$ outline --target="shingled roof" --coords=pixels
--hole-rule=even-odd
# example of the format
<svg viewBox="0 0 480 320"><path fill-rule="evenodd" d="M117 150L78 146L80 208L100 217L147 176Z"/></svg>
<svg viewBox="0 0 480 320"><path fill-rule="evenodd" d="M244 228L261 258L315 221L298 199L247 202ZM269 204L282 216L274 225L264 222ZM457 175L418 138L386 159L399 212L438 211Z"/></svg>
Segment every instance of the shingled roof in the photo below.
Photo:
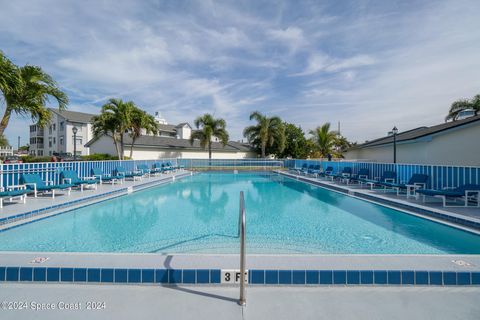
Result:
<svg viewBox="0 0 480 320"><path fill-rule="evenodd" d="M396 138L398 142L405 142L412 141L428 136L441 133L451 129L456 128L470 124L476 122L480 120L480 115L456 121L452 121L429 127L421 127L410 130L397 134ZM351 150L356 149L365 148L389 144L393 143L393 135L388 136L366 142L362 144L352 147Z"/></svg>
<svg viewBox="0 0 480 320"><path fill-rule="evenodd" d="M93 114L86 113L73 111L54 109L55 108L49 108L49 112L50 111L59 115L66 119L67 121L81 123L90 123L95 115Z"/></svg>
<svg viewBox="0 0 480 320"><path fill-rule="evenodd" d="M194 140L193 146L188 139L179 139L171 137L152 136L148 135L142 135L135 140L135 147L156 147L160 149L173 149L196 150L205 150L200 144L199 140ZM230 141L224 146L218 142L212 142L212 151L241 152L255 151L247 144L238 142ZM124 135L124 145L131 145L132 141L131 137L128 135ZM94 138L88 142L85 146L88 147L98 139Z"/></svg>

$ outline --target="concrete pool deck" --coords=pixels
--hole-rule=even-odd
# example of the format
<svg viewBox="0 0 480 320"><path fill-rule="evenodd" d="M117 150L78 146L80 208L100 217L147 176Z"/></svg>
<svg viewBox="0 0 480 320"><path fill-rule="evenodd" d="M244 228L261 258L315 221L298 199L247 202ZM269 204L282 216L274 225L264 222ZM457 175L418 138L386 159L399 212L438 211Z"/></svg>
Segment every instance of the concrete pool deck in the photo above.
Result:
<svg viewBox="0 0 480 320"><path fill-rule="evenodd" d="M239 269L239 254L154 254L100 253L14 252L0 252L1 265L5 267L22 267L109 268L146 269L150 268L185 269ZM409 270L454 271L460 272L467 271L480 271L480 255L333 255L329 254L321 255L302 255L274 254L269 255L247 254L247 269L267 269L332 270ZM41 264L31 263L37 257L49 258Z"/></svg>
<svg viewBox="0 0 480 320"><path fill-rule="evenodd" d="M236 304L239 292L238 287L185 287L93 285L73 285L65 286L58 284L41 285L35 284L2 284L0 292L0 301L4 302L17 301L26 302L30 308L22 310L0 310L1 319L90 319L221 319L279 319L366 319L371 320L382 319L437 319L462 320L477 319L480 312L480 287L462 288L428 287L358 287L354 288L334 287L247 287L247 303L244 308ZM32 310L31 304L53 304L57 306L60 302L67 304L81 304L79 310ZM90 301L104 303L105 308L98 310L86 310L86 303Z"/></svg>

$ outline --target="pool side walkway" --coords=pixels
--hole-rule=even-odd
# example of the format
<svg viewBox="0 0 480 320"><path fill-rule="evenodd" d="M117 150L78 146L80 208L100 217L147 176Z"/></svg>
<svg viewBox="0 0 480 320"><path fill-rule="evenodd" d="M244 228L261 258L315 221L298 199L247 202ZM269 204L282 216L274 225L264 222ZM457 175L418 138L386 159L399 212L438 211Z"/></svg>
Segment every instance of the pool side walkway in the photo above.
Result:
<svg viewBox="0 0 480 320"><path fill-rule="evenodd" d="M0 310L1 319L63 319L176 319L180 320L195 319L221 319L225 320L242 319L273 319L277 320L290 319L366 319L370 320L397 319L438 319L461 320L477 319L480 312L480 287L464 288L424 287L359 287L355 288L333 287L247 287L247 306L241 307L236 303L239 291L238 287L183 287L94 285L73 285L65 286L57 284L45 285L4 283L0 292L0 301L19 301L26 302L30 308L22 310ZM86 310L86 304L90 301L104 303L105 308L98 310ZM57 306L56 310L32 310L32 305L37 306L51 304ZM57 307L71 304L79 306L78 310L62 310Z"/></svg>
<svg viewBox="0 0 480 320"><path fill-rule="evenodd" d="M421 199L416 199L413 197L407 198L405 194L397 196L395 191L391 189L384 190L379 188L372 190L367 187L361 187L357 184L346 184L323 179L319 179L311 176L307 176L284 171L274 171L280 174L291 178L296 179L335 191L357 197L361 199L374 202L382 205L387 206L432 220L467 230L474 233L480 234L480 207L443 207L441 199L429 197L425 203Z"/></svg>
<svg viewBox="0 0 480 320"><path fill-rule="evenodd" d="M171 182L175 179L191 175L191 171L182 170L177 171L150 177L144 177L140 180L127 180L122 184L98 184L97 190L90 188L85 188L83 192L77 189L73 189L69 197L66 192L61 191L56 194L54 199L49 195L35 197L29 195L25 204L19 201L8 202L4 200L4 207L0 209L0 231L14 226L19 225L67 211L90 204L102 201L114 197L137 191L154 186Z"/></svg>

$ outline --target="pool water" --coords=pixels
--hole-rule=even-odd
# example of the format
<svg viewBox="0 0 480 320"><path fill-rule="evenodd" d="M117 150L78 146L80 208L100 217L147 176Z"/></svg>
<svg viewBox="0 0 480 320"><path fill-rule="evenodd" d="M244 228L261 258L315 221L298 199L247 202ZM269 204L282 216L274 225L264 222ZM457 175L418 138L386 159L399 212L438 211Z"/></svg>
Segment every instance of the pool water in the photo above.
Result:
<svg viewBox="0 0 480 320"><path fill-rule="evenodd" d="M104 252L175 253L237 253L239 249L238 228L239 192L244 190L247 215L247 253L377 254L480 254L480 236L321 188L313 186L277 174L229 173L202 173L167 184L88 206L60 215L32 223L0 233L0 251Z"/></svg>

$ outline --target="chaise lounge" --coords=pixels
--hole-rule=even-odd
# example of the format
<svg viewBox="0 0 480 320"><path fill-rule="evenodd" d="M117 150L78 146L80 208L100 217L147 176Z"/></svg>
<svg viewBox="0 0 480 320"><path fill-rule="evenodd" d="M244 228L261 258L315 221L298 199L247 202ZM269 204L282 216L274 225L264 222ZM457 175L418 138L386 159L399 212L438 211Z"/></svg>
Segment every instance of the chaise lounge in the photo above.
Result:
<svg viewBox="0 0 480 320"><path fill-rule="evenodd" d="M6 192L4 187L0 187L0 208L3 208L3 203L4 199L8 199L11 203L14 198L18 198L24 202L22 203L26 203L27 194L29 191L27 190L25 185L21 185L17 186L8 186Z"/></svg>
<svg viewBox="0 0 480 320"><path fill-rule="evenodd" d="M62 183L66 183L71 184L77 187L80 187L80 190L83 192L85 186L92 186L96 191L97 187L97 181L94 177L80 178L78 176L77 172L73 170L65 170L60 173L60 178L62 182Z"/></svg>
<svg viewBox="0 0 480 320"><path fill-rule="evenodd" d="M441 198L443 203L443 207L447 207L447 199L455 199L453 200L464 198L464 203L463 207L468 207L469 201L476 202L476 206L480 208L480 185L476 184L466 184L459 187L452 189L437 190L429 189L422 189L416 190L417 193L423 195L423 203L425 201L426 196L437 197ZM448 205L448 207L455 207L455 205Z"/></svg>
<svg viewBox="0 0 480 320"><path fill-rule="evenodd" d="M93 168L91 169L91 173L92 177L96 179L97 182L101 184L105 182L114 184L118 181L121 185L122 184L124 180L124 176L114 176L110 174L104 174L102 169L97 167L98 168Z"/></svg>
<svg viewBox="0 0 480 320"><path fill-rule="evenodd" d="M377 177L373 179L358 179L361 185L365 184L369 185L371 190L373 190L374 186L386 182L390 182L395 183L396 181L397 176L395 172L393 171L384 171L381 177Z"/></svg>
<svg viewBox="0 0 480 320"><path fill-rule="evenodd" d="M119 166L114 169L114 174L118 176L122 176L125 180L127 178L131 178L135 181L136 180L141 180L143 176L143 173L138 171L128 171L124 168L125 167Z"/></svg>
<svg viewBox="0 0 480 320"><path fill-rule="evenodd" d="M391 188L397 191L397 196L399 196L401 190L406 190L407 198L411 196L416 196L416 190L421 188L425 189L427 181L429 176L425 174L413 174L407 183L384 182L380 182L379 184L387 188Z"/></svg>
<svg viewBox="0 0 480 320"><path fill-rule="evenodd" d="M22 174L20 178L20 184L26 185L26 189L30 192L34 192L34 197L37 197L38 193L47 194L45 193L51 192L52 198L55 198L55 190L66 190L68 195L72 194L70 189L76 185L70 184L53 184L53 181L44 182L39 174Z"/></svg>

